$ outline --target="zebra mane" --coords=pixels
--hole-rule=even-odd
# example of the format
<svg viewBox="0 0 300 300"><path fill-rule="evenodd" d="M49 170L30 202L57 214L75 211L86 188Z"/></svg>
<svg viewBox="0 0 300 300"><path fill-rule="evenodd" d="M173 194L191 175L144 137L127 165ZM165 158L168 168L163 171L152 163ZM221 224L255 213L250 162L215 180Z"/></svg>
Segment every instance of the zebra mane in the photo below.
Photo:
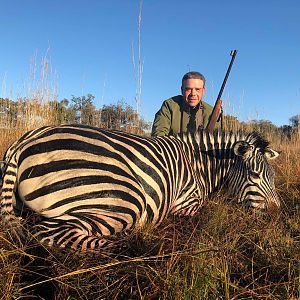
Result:
<svg viewBox="0 0 300 300"><path fill-rule="evenodd" d="M249 133L246 138L246 141L255 146L255 147L260 149L262 153L265 153L269 145L269 142L258 133L259 132L254 131L254 132Z"/></svg>
<svg viewBox="0 0 300 300"><path fill-rule="evenodd" d="M220 142L222 140L226 142L231 141L231 143L238 141L245 141L257 148L264 154L267 149L270 143L264 138L259 133L255 131L248 133L242 131L236 132L229 131L229 132L222 130L215 129L213 133L209 133L206 129L199 129L195 134L183 133L182 135L178 134L176 137L186 142L188 140L195 139L199 143L200 140L218 141Z"/></svg>

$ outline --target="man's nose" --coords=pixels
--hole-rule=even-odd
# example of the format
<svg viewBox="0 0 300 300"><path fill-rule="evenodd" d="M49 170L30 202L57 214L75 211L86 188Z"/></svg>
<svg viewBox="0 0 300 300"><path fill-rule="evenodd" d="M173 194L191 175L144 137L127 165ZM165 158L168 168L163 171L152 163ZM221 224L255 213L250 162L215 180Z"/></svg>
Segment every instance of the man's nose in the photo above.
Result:
<svg viewBox="0 0 300 300"><path fill-rule="evenodd" d="M196 93L196 89L191 89L191 95L195 95Z"/></svg>

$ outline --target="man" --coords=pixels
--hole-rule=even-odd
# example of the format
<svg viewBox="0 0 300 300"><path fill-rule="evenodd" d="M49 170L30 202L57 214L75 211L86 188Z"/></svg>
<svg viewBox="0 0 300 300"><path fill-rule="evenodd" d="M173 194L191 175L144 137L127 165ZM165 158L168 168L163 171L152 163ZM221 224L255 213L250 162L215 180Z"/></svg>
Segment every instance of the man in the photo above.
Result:
<svg viewBox="0 0 300 300"><path fill-rule="evenodd" d="M187 73L183 76L181 89L182 95L175 96L164 101L160 110L156 113L152 129L152 136L161 136L180 133L185 133L189 132L192 133L196 132L198 128L204 128L207 126L213 107L202 100L205 90L205 77L199 72L192 71Z"/></svg>

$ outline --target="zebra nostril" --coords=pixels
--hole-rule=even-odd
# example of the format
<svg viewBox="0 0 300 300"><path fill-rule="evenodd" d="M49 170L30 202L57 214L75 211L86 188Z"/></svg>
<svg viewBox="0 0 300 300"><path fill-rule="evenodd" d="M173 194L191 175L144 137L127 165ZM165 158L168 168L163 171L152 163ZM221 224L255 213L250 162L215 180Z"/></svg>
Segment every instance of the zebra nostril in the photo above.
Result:
<svg viewBox="0 0 300 300"><path fill-rule="evenodd" d="M257 209L261 210L265 208L265 203L262 201L256 201L248 200L246 203L246 207L250 207L252 209L259 210Z"/></svg>

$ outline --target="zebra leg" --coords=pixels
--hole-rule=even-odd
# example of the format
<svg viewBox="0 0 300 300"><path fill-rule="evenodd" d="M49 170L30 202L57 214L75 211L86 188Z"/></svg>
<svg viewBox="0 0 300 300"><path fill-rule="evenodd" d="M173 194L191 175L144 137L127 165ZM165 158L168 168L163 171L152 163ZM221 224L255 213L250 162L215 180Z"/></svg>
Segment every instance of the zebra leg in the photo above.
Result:
<svg viewBox="0 0 300 300"><path fill-rule="evenodd" d="M82 223L79 219L67 220L58 217L56 218L52 218L46 219L42 221L38 224L34 226L33 231L34 236L40 242L45 245L52 246L57 246L63 248L70 248L74 250L83 252L89 250L96 250L101 248L108 243L107 239L99 232L96 232L87 228L84 228Z"/></svg>
<svg viewBox="0 0 300 300"><path fill-rule="evenodd" d="M186 216L193 216L198 214L198 211L200 206L199 204L196 204L192 205L188 206L190 207L183 208L175 213L175 215Z"/></svg>
<svg viewBox="0 0 300 300"><path fill-rule="evenodd" d="M199 198L191 198L189 199L172 207L170 212L175 215L184 216L193 216L197 214L202 203L200 200L199 202Z"/></svg>

